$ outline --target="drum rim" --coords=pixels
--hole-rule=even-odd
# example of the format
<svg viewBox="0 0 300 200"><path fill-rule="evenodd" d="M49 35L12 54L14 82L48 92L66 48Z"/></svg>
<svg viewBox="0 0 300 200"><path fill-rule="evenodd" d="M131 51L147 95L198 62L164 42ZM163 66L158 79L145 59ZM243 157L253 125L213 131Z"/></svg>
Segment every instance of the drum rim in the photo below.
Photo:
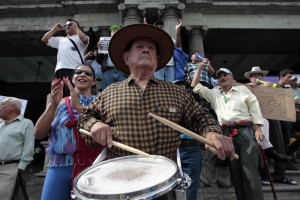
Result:
<svg viewBox="0 0 300 200"><path fill-rule="evenodd" d="M136 191L127 193L115 194L100 194L88 193L77 188L78 179L86 172L89 171L94 168L99 166L113 161L134 158L144 158L143 156L137 155L129 155L131 156L126 156L112 159L104 161L100 163L98 163L87 168L78 174L75 178L73 184L73 188L72 195L76 197L84 199L88 198L97 199L146 199L150 198L150 199L158 197L170 191L180 183L181 177L179 173L178 167L176 163L168 158L158 155L153 155L157 158L167 160L173 164L176 168L176 170L174 174L168 179L167 180L160 183L156 184L151 187L145 188L141 190ZM145 194L145 190L146 190L150 193Z"/></svg>

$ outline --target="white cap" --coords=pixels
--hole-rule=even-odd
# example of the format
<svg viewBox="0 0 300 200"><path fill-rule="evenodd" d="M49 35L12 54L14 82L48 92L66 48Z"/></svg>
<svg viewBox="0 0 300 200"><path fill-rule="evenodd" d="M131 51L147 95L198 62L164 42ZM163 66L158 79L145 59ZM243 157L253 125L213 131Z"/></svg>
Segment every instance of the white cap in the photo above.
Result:
<svg viewBox="0 0 300 200"><path fill-rule="evenodd" d="M232 72L226 68L220 68L216 73L216 77L218 78L219 73L224 72L231 75L232 77Z"/></svg>

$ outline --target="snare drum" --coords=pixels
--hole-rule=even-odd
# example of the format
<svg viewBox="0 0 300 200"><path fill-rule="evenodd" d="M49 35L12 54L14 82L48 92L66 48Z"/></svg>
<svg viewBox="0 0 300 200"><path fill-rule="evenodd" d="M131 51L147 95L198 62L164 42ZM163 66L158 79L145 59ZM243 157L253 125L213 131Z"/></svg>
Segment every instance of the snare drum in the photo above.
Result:
<svg viewBox="0 0 300 200"><path fill-rule="evenodd" d="M182 179L179 175L177 165L169 159L162 156L155 156L156 159L135 155L133 156L129 156L117 158L98 163L86 169L76 176L72 193L72 198L77 199L153 199L168 196L168 199L176 199L173 189L177 186L179 186Z"/></svg>

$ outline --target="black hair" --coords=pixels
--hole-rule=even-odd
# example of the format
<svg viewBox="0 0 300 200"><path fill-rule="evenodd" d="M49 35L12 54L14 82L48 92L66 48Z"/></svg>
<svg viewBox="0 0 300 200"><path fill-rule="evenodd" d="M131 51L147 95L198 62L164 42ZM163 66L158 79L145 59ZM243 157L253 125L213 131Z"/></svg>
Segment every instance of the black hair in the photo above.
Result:
<svg viewBox="0 0 300 200"><path fill-rule="evenodd" d="M288 69L284 69L280 71L279 76L285 77L287 74L292 74L296 73L292 70Z"/></svg>
<svg viewBox="0 0 300 200"><path fill-rule="evenodd" d="M164 26L164 22L161 20L157 20L154 24L154 26L156 26L160 25Z"/></svg>
<svg viewBox="0 0 300 200"><path fill-rule="evenodd" d="M70 21L72 21L77 23L77 24L80 29L80 26L78 22L78 21L71 19L69 19L65 22Z"/></svg>
<svg viewBox="0 0 300 200"><path fill-rule="evenodd" d="M93 67L88 64L84 63L85 64L81 64L77 66L74 70L74 73L76 69L82 66L86 66L90 68L92 72L94 81L95 79L95 72L93 68ZM74 74L73 75L74 77Z"/></svg>

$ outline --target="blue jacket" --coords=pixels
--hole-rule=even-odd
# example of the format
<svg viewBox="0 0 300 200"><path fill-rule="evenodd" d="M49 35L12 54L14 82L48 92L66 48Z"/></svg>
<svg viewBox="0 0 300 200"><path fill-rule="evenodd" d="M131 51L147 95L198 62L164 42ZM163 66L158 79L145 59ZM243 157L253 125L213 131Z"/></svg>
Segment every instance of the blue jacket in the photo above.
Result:
<svg viewBox="0 0 300 200"><path fill-rule="evenodd" d="M174 53L173 55L175 63L175 80L184 80L185 73L184 69L189 60L189 56L179 48L177 47L174 48Z"/></svg>

